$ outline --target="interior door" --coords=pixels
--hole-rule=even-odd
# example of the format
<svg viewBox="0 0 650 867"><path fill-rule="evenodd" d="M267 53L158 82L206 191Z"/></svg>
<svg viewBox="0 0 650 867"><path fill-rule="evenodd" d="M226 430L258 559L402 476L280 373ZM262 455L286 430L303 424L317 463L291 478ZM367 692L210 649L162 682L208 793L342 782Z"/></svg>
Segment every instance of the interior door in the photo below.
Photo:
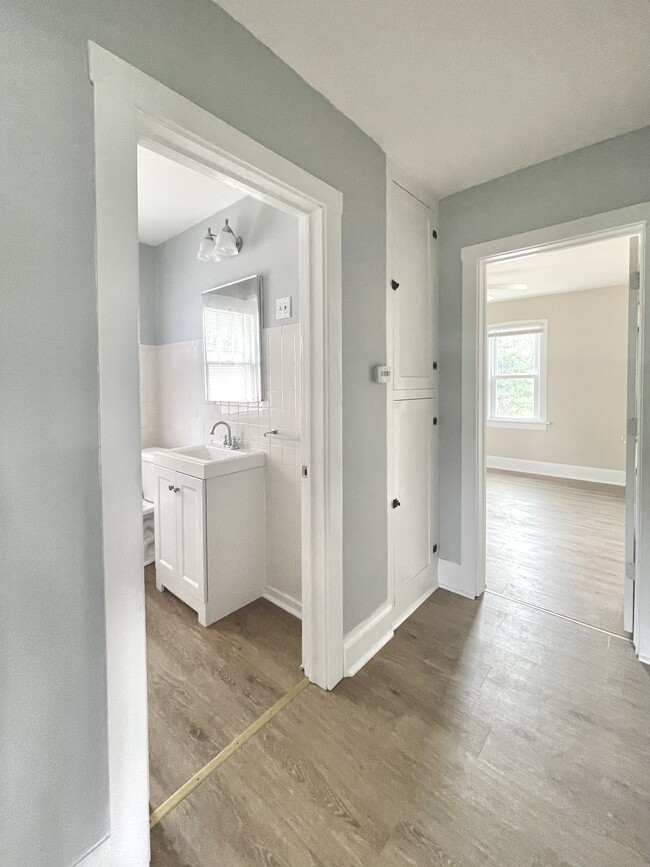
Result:
<svg viewBox="0 0 650 867"><path fill-rule="evenodd" d="M393 338L393 387L396 391L415 389L432 389L436 385L433 364L435 357L434 297L431 255L432 233L432 211L418 200L393 182L389 186L387 206L388 279L392 290L388 291L392 300Z"/></svg>
<svg viewBox="0 0 650 867"><path fill-rule="evenodd" d="M159 589L165 587L174 588L177 574L177 542L176 517L175 472L171 470L156 465L154 469L155 475L155 495L156 499L154 512L156 565L156 584Z"/></svg>
<svg viewBox="0 0 650 867"><path fill-rule="evenodd" d="M638 412L637 389L640 313L639 299L640 279L640 240L638 236L632 236L629 241L629 302L628 327L627 404L626 465L625 514L625 580L624 603L624 629L629 632L633 632L634 622L634 598L636 574L637 479L638 475L637 457L638 447L637 426Z"/></svg>
<svg viewBox="0 0 650 867"><path fill-rule="evenodd" d="M186 601L193 600L203 602L207 601L207 582L205 578L205 504L204 483L200 480L181 473L176 473L175 494L177 498L177 546L178 568L177 595Z"/></svg>
<svg viewBox="0 0 650 867"><path fill-rule="evenodd" d="M409 592L407 587L418 578L417 585L421 590L415 592L415 598L421 595L423 583L435 579L433 547L435 543L433 535L436 522L434 498L436 467L435 453L437 424L436 409L437 400L433 398L394 401L395 467L393 511L395 593L396 606L399 610L400 602Z"/></svg>

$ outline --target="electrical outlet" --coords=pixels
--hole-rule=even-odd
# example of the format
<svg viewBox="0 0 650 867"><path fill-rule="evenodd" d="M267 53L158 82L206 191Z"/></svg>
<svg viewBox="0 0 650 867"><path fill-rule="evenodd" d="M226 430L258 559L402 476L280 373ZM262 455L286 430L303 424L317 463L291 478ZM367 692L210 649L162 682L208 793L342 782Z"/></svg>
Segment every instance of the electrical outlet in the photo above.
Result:
<svg viewBox="0 0 650 867"><path fill-rule="evenodd" d="M286 319L291 318L291 296L276 299L276 320Z"/></svg>

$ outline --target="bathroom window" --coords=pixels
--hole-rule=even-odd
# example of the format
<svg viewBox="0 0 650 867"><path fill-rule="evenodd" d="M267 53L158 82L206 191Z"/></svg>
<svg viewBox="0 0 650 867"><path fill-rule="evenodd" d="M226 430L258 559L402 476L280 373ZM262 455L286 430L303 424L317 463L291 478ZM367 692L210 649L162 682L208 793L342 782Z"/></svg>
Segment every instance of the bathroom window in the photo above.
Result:
<svg viewBox="0 0 650 867"><path fill-rule="evenodd" d="M546 321L527 321L488 326L488 424L492 426L519 427L546 429Z"/></svg>

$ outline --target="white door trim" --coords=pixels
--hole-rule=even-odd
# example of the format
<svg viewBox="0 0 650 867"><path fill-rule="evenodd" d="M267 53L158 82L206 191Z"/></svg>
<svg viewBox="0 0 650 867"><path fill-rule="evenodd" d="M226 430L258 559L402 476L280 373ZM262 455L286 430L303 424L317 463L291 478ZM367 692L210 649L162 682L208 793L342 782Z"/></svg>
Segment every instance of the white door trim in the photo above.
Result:
<svg viewBox="0 0 650 867"><path fill-rule="evenodd" d="M467 247L462 249L462 322L461 521L461 548L460 581L464 593L479 596L485 589L486 541L485 472L485 355L485 271L487 263L530 255L541 250L556 249L571 246L577 242L639 234L641 238L642 265L640 294L642 307L640 340L642 348L638 387L641 396L639 418L639 473L637 573L634 639L637 652L647 658L650 654L650 575L643 576L644 562L650 562L650 536L643 533L643 517L650 514L650 484L644 486L642 456L645 449L650 450L650 425L643 426L643 407L650 406L650 377L643 378L643 368L648 362L650 348L645 347L643 333L650 330L650 305L643 305L644 287L650 280L650 233L646 230L650 219L650 202Z"/></svg>
<svg viewBox="0 0 650 867"><path fill-rule="evenodd" d="M343 201L342 194L92 42L89 46L90 76L95 88L96 258L98 308L100 448L107 655L108 742L111 864L145 865L149 863L147 697L142 541L138 329L137 143L142 141L212 177L226 177L248 192L299 217L300 227L300 293L303 364L302 462L310 469L302 493L303 561L303 663L308 677L323 688L331 688L343 677L342 556L341 220Z"/></svg>

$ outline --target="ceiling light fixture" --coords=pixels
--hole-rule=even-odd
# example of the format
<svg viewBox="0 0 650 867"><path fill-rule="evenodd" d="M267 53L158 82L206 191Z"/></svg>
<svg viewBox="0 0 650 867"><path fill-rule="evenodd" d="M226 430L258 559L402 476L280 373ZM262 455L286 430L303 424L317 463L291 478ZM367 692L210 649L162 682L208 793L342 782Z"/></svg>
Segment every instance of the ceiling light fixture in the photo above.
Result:
<svg viewBox="0 0 650 867"><path fill-rule="evenodd" d="M223 257L230 257L238 255L242 248L243 244L242 238L235 235L229 224L228 219L226 219L223 229L215 235L209 227L205 238L201 241L197 255L197 257L200 261L213 262L218 262Z"/></svg>

